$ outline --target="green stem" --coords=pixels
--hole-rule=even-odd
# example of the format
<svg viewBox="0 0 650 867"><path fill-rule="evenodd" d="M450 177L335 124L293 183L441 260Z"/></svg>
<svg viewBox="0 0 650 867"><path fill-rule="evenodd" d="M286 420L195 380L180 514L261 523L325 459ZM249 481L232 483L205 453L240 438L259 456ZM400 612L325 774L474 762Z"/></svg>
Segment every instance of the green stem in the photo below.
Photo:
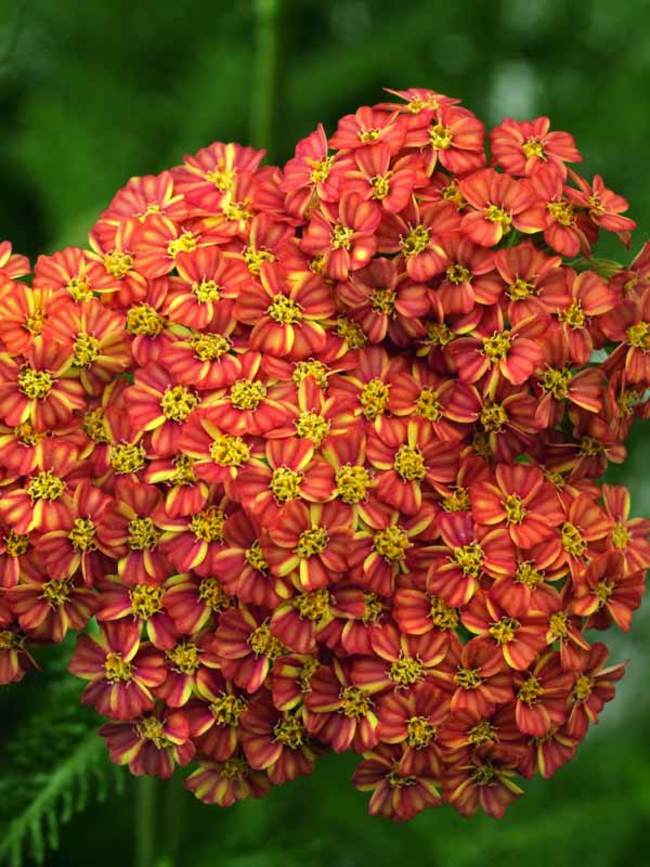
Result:
<svg viewBox="0 0 650 867"><path fill-rule="evenodd" d="M136 780L135 839L135 856L134 867L154 867L155 847L156 798L157 780L151 776L143 776Z"/></svg>
<svg viewBox="0 0 650 867"><path fill-rule="evenodd" d="M281 85L280 38L280 23L283 0L254 0L255 32L255 50L252 89L250 125L252 143L258 147L264 147L272 158L275 156L278 107Z"/></svg>

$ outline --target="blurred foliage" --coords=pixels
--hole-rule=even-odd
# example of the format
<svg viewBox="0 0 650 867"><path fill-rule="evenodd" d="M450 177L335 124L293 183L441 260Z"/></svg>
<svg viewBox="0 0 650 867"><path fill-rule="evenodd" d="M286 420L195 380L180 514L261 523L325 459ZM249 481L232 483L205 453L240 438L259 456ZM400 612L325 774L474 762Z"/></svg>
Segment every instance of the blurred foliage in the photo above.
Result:
<svg viewBox="0 0 650 867"><path fill-rule="evenodd" d="M83 240L96 215L129 176L159 171L217 138L266 146L273 160L286 160L297 140L323 121L331 132L338 116L381 98L381 87L428 86L461 98L489 124L509 115L519 118L550 114L555 128L571 130L585 156L584 173L598 173L632 202L630 213L640 224L634 252L650 233L650 175L646 155L650 131L650 85L649 0L581 0L469 0L465 2L378 0L209 0L85 0L0 0L0 238L12 238L16 248L31 255ZM631 661L618 697L571 764L549 781L535 780L501 823L481 817L466 821L446 809L426 813L405 827L366 817L366 798L346 783L354 764L352 756L327 757L313 776L273 791L265 801L240 804L228 811L205 807L180 790L181 780L155 788L157 827L179 867L291 867L332 864L342 867L417 863L432 867L574 865L580 861L601 867L643 862L650 819L650 754L646 736L650 707L646 688L650 631L646 603L630 636L614 636L613 657ZM133 862L134 806L143 783L129 780L126 792L74 818L62 833L62 849L45 860L48 867L74 867ZM0 775L7 779L15 761L6 748L52 695L38 674L0 693ZM633 435L627 464L611 469L610 478L631 486L635 512L650 515L646 428ZM268 36L260 31L260 14L276 8L281 12L276 29L279 81L273 109L260 119L277 87L266 79L273 64L259 54ZM627 254L613 244L605 253L614 258ZM9 818L0 812L0 840ZM47 743L54 733L44 725L41 738Z"/></svg>

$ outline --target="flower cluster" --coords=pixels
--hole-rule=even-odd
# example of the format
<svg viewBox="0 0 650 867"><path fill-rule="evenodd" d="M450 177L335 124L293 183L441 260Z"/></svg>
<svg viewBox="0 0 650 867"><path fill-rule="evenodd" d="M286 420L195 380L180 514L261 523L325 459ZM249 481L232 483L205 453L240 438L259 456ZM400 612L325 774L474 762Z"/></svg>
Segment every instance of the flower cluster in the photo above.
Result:
<svg viewBox="0 0 650 867"><path fill-rule="evenodd" d="M548 777L571 758L624 672L590 630L629 629L650 563L649 521L632 518L626 489L596 482L610 461L621 462L632 421L650 413L650 244L626 267L591 256L599 232L615 232L627 245L633 225L624 198L569 167L582 159L570 134L551 130L549 120L505 121L490 132L458 100L415 88L343 117L329 139L322 126L301 141L284 169L262 165L263 151L215 142L162 175L134 178L118 192L90 232L89 245L38 257L29 283L29 262L0 245L0 682L18 681L35 664L29 648L80 631L70 670L87 682L82 697L108 719L101 730L113 760L137 774L168 775L194 762L186 784L200 800L226 806L309 772L326 749L363 754L353 784L371 793L370 812L404 820L445 801L466 815L480 808L497 818L520 793L519 778Z"/></svg>

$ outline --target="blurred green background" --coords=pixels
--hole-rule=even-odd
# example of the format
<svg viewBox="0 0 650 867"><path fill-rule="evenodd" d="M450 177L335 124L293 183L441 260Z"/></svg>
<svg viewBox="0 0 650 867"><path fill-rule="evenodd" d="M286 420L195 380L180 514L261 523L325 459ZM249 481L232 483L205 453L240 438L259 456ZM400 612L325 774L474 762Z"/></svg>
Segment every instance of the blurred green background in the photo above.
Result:
<svg viewBox="0 0 650 867"><path fill-rule="evenodd" d="M132 175L157 172L215 139L267 146L271 159L286 160L297 140L323 121L331 132L338 116L381 98L381 87L425 86L457 96L491 125L507 114L519 118L550 114L554 127L572 131L585 156L584 173L598 173L633 203L629 213L640 223L633 252L650 232L650 2L646 0L494 0L487 2L316 0L210 0L0 0L0 235L29 255L84 241L86 231L116 189ZM419 864L434 867L573 865L581 861L593 867L650 863L650 770L648 677L650 627L647 603L637 615L632 635L611 637L614 660L631 660L618 697L571 764L549 781L535 780L501 823L481 817L465 821L446 808L425 813L403 828L365 816L366 798L347 783L354 761L348 756L326 758L314 776L276 790L265 801L243 803L226 812L201 806L175 782L152 791L124 775L121 795L110 784L108 798L63 826L59 853L46 855L45 864L60 867L133 863L138 811L146 797L155 797L157 831L178 867L279 867ZM31 677L28 684L0 693L0 737L10 744L34 705L62 701L47 677ZM650 431L635 430L627 463L610 477L632 487L635 513L650 515L647 455ZM30 736L36 756L56 733L33 722ZM15 762L0 743L0 771ZM0 802L11 804L11 795L0 785ZM172 867L171 859L144 866L139 867ZM11 818L0 804L0 827Z"/></svg>

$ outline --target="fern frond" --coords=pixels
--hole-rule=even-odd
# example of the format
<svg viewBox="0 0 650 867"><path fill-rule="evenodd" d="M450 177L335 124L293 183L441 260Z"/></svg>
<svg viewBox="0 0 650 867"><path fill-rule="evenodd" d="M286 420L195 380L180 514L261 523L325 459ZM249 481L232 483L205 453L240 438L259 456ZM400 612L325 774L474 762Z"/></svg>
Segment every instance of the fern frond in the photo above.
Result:
<svg viewBox="0 0 650 867"><path fill-rule="evenodd" d="M119 790L123 779L121 770L110 764L102 739L97 735L95 715L78 705L78 688L73 680L65 680L43 694L45 709L38 710L19 722L15 734L3 748L3 770L0 779L0 825L4 826L0 839L0 867L20 867L29 853L30 863L43 864L47 852L58 848L60 826L84 809L90 800L105 800L111 780Z"/></svg>

